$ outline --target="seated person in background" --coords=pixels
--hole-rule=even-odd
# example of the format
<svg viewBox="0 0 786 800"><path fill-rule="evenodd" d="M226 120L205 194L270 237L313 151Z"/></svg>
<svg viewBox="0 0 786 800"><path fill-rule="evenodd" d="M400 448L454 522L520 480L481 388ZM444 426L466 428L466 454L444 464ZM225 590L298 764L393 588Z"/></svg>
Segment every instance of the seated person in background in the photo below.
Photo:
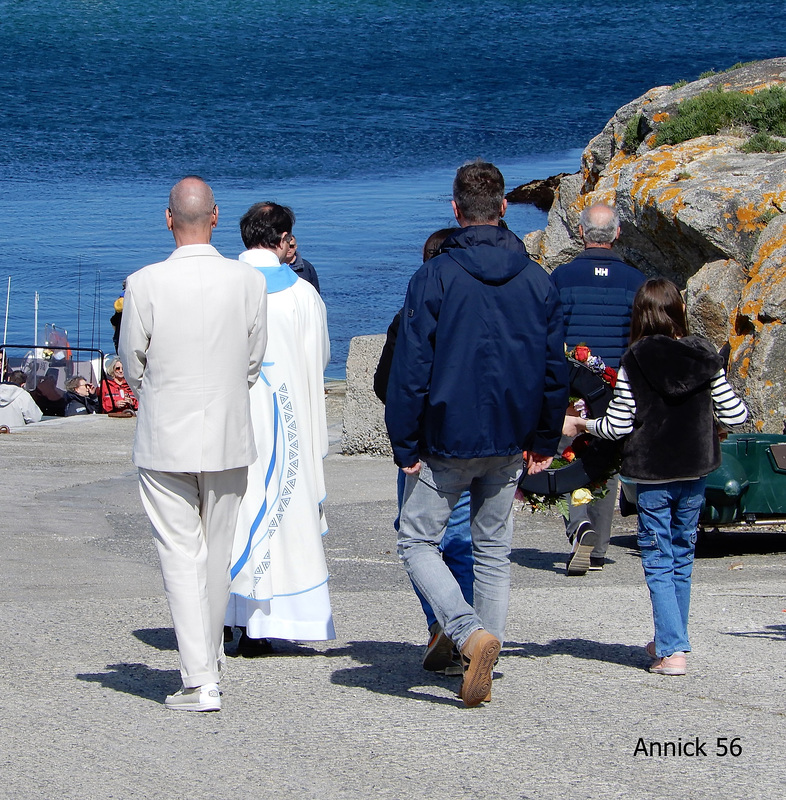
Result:
<svg viewBox="0 0 786 800"><path fill-rule="evenodd" d="M40 380L35 388L30 392L31 396L40 409L43 415L48 416L64 416L65 412L66 402L64 393L57 386L59 371L57 368L51 368L47 370L45 377Z"/></svg>
<svg viewBox="0 0 786 800"><path fill-rule="evenodd" d="M42 417L42 412L29 393L23 388L27 377L23 371L17 370L10 373L7 381L0 383L0 424L10 428L40 421Z"/></svg>
<svg viewBox="0 0 786 800"><path fill-rule="evenodd" d="M99 413L101 409L100 402L95 386L88 383L82 376L75 376L68 380L66 384L66 402L65 417L69 416Z"/></svg>
<svg viewBox="0 0 786 800"><path fill-rule="evenodd" d="M123 366L119 358L113 358L110 363L106 379L102 383L101 391L103 411L108 412L129 410L136 411L138 404L137 398L133 394L131 388L125 380Z"/></svg>

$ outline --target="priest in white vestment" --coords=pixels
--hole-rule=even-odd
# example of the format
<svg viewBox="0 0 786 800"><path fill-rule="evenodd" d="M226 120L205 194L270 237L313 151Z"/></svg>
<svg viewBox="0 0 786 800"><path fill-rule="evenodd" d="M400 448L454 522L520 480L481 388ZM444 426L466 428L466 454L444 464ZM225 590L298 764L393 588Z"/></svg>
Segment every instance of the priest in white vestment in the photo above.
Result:
<svg viewBox="0 0 786 800"><path fill-rule="evenodd" d="M268 342L259 379L251 391L251 409L258 459L249 468L247 491L242 501L235 536L231 565L232 585L225 625L242 628L238 653L250 657L271 651L268 639L326 640L335 638L322 537L328 530L321 507L325 497L323 462L328 446L323 373L329 359L329 342L325 306L316 290L284 264L294 219L288 208L272 203L255 204L241 219L241 235L248 250L238 257L264 274L268 289Z"/></svg>

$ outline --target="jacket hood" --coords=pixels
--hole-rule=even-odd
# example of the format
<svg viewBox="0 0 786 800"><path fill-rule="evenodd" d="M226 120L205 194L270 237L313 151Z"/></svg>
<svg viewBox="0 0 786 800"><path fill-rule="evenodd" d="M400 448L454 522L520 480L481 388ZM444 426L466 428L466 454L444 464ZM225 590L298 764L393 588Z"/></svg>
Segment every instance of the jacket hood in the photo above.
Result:
<svg viewBox="0 0 786 800"><path fill-rule="evenodd" d="M717 352L709 341L699 336L689 336L676 340L664 335L654 335L643 338L631 346L629 353L636 361L640 370L654 391L663 397L677 399L692 393L705 386L724 365L723 359Z"/></svg>
<svg viewBox="0 0 786 800"><path fill-rule="evenodd" d="M13 384L0 384L0 408L10 405L20 393L25 390Z"/></svg>
<svg viewBox="0 0 786 800"><path fill-rule="evenodd" d="M517 236L507 229L492 225L478 225L463 228L450 235L443 244L441 251L449 256L470 275L481 282L492 285L501 285L508 282L522 271L531 263L523 243Z"/></svg>

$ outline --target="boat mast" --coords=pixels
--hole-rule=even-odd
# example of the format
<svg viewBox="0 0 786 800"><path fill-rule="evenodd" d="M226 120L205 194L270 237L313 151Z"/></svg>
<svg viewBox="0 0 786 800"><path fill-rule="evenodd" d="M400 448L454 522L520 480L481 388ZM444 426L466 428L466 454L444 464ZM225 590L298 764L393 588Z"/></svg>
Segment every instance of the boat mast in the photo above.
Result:
<svg viewBox="0 0 786 800"><path fill-rule="evenodd" d="M78 287L77 310L77 348L81 347L81 281L82 261L82 257L80 253L78 264Z"/></svg>
<svg viewBox="0 0 786 800"><path fill-rule="evenodd" d="M8 279L7 295L5 315L3 341L4 346L7 340L7 327L9 311L10 296L11 276L9 276ZM0 360L0 377L5 375L6 356L5 349L3 346L2 357Z"/></svg>

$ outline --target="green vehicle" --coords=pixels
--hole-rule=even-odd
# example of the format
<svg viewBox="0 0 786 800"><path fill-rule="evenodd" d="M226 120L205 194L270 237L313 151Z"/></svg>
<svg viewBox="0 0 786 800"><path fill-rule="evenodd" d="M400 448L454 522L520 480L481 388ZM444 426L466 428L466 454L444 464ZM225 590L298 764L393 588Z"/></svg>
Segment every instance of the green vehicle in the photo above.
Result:
<svg viewBox="0 0 786 800"><path fill-rule="evenodd" d="M720 467L708 475L705 490L705 503L700 516L700 528L745 528L753 530L757 527L786 525L786 436L771 434L732 433L721 443L722 463ZM623 516L636 513L635 496L635 483L621 477L622 491L619 505Z"/></svg>

